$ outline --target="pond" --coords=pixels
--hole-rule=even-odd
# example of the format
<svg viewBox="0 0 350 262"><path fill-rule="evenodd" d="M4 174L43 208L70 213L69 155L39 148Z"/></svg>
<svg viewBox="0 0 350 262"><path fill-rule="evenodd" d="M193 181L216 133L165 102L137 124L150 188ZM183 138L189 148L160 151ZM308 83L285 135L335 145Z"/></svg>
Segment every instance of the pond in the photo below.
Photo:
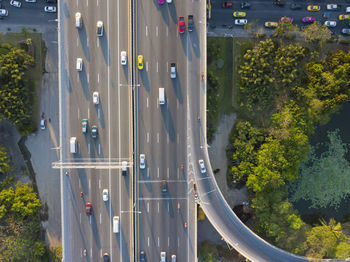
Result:
<svg viewBox="0 0 350 262"><path fill-rule="evenodd" d="M301 200L295 203L293 203L295 208L299 211L304 221L311 224L318 223L319 218L323 217L327 222L331 218L335 218L337 221L342 222L350 221L350 195L348 195L341 203L337 210L331 207L325 208L309 208L311 201ZM325 125L320 126L316 129L315 134L311 137L310 142L312 146L314 146L320 143L329 141L327 135L328 131L333 131L339 128L339 134L341 138L343 143L347 143L350 144L350 101L343 104L343 106L337 113L333 114L331 120ZM350 152L348 152L346 158L350 163ZM322 147L319 148L322 150Z"/></svg>

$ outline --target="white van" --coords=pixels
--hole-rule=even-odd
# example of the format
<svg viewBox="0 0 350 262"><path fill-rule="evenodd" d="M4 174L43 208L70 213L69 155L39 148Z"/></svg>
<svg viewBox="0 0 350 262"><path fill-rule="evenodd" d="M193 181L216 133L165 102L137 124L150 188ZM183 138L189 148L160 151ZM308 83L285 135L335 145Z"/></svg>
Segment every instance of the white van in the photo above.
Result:
<svg viewBox="0 0 350 262"><path fill-rule="evenodd" d="M113 219L113 233L119 233L119 216L114 216Z"/></svg>
<svg viewBox="0 0 350 262"><path fill-rule="evenodd" d="M75 15L75 22L76 28L81 28L82 26L82 22L81 13L79 12L78 11Z"/></svg>
<svg viewBox="0 0 350 262"><path fill-rule="evenodd" d="M83 66L83 62L82 58L77 58L76 65L76 70L78 71L82 71Z"/></svg>
<svg viewBox="0 0 350 262"><path fill-rule="evenodd" d="M164 105L165 103L165 92L164 88L159 88L159 103L160 105Z"/></svg>
<svg viewBox="0 0 350 262"><path fill-rule="evenodd" d="M75 154L77 151L77 138L75 137L71 137L70 140L70 153Z"/></svg>

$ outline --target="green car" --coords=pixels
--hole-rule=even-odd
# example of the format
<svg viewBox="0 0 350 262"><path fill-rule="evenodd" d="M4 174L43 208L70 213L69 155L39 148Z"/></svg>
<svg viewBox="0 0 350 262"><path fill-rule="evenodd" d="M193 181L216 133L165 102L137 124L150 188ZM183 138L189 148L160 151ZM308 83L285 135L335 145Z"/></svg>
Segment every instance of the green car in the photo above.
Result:
<svg viewBox="0 0 350 262"><path fill-rule="evenodd" d="M83 134L87 133L87 129L88 121L87 119L83 119L81 123L82 127L82 133L85 133Z"/></svg>
<svg viewBox="0 0 350 262"><path fill-rule="evenodd" d="M97 126L93 125L95 126L92 126L91 133L92 138L96 138L97 137L98 129L97 131Z"/></svg>

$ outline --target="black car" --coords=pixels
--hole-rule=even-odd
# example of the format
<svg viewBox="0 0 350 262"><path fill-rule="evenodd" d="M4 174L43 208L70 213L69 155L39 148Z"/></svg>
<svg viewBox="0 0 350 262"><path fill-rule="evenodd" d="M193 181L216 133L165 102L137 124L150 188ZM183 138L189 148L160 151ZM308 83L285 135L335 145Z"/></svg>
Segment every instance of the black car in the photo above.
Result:
<svg viewBox="0 0 350 262"><path fill-rule="evenodd" d="M57 4L57 0L46 0L47 3L56 4Z"/></svg>
<svg viewBox="0 0 350 262"><path fill-rule="evenodd" d="M110 259L109 255L106 251L103 256L103 262L109 262L110 260Z"/></svg>
<svg viewBox="0 0 350 262"><path fill-rule="evenodd" d="M167 180L162 180L161 183L161 187L162 193L166 193L168 191Z"/></svg>
<svg viewBox="0 0 350 262"><path fill-rule="evenodd" d="M292 3L290 7L292 10L297 10L302 8L300 4L294 3Z"/></svg>
<svg viewBox="0 0 350 262"><path fill-rule="evenodd" d="M247 9L251 7L251 4L247 2L243 2L242 4L241 2L241 8L243 9Z"/></svg>
<svg viewBox="0 0 350 262"><path fill-rule="evenodd" d="M145 253L142 249L140 252L140 262L145 262Z"/></svg>
<svg viewBox="0 0 350 262"><path fill-rule="evenodd" d="M274 0L273 4L278 6L282 6L281 7L285 5L286 4L282 1L284 0Z"/></svg>
<svg viewBox="0 0 350 262"><path fill-rule="evenodd" d="M193 15L188 15L188 31L191 32L193 31L194 22L193 17Z"/></svg>

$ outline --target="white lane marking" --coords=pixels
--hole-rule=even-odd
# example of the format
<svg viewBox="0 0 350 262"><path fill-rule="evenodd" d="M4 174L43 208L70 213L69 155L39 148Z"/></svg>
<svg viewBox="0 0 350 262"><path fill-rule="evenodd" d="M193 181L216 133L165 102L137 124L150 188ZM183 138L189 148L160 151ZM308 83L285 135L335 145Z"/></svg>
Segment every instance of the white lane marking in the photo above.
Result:
<svg viewBox="0 0 350 262"><path fill-rule="evenodd" d="M91 217L93 216L89 216L89 220L90 226L92 221Z"/></svg>
<svg viewBox="0 0 350 262"><path fill-rule="evenodd" d="M177 144L179 144L179 134L177 134Z"/></svg>
<svg viewBox="0 0 350 262"><path fill-rule="evenodd" d="M166 36L168 36L168 26L166 29Z"/></svg>
<svg viewBox="0 0 350 262"><path fill-rule="evenodd" d="M178 244L178 248L180 245L180 241L178 236L178 242L177 240Z"/></svg>
<svg viewBox="0 0 350 262"><path fill-rule="evenodd" d="M167 134L167 144L169 144L169 134Z"/></svg>
<svg viewBox="0 0 350 262"><path fill-rule="evenodd" d="M160 203L158 201L157 205L158 203L158 214L160 211Z"/></svg>
<svg viewBox="0 0 350 262"><path fill-rule="evenodd" d="M163 180L139 180L138 182L139 184L154 183L159 183ZM189 181L185 180L168 180L168 183L186 183ZM191 183L190 181L189 183Z"/></svg>
<svg viewBox="0 0 350 262"><path fill-rule="evenodd" d="M99 41L97 41L97 47L99 47Z"/></svg>
<svg viewBox="0 0 350 262"><path fill-rule="evenodd" d="M139 200L148 201L157 201L172 200L187 200L187 198L146 198L140 197Z"/></svg>
<svg viewBox="0 0 350 262"><path fill-rule="evenodd" d="M167 205L168 213L170 212L170 206L168 201Z"/></svg>
<svg viewBox="0 0 350 262"><path fill-rule="evenodd" d="M157 176L159 179L159 166L157 169Z"/></svg>
<svg viewBox="0 0 350 262"><path fill-rule="evenodd" d="M167 169L167 178L169 178L169 166Z"/></svg>
<svg viewBox="0 0 350 262"><path fill-rule="evenodd" d="M179 167L177 170L177 177L179 180L180 171Z"/></svg>
<svg viewBox="0 0 350 262"><path fill-rule="evenodd" d="M147 25L145 29L147 30L145 30L146 32L146 36L148 36L148 28Z"/></svg>
<svg viewBox="0 0 350 262"><path fill-rule="evenodd" d="M90 257L92 257L92 248L90 248ZM90 217L91 217L91 216L90 215Z"/></svg>
<svg viewBox="0 0 350 262"><path fill-rule="evenodd" d="M147 213L149 213L149 202L147 202Z"/></svg>
<svg viewBox="0 0 350 262"><path fill-rule="evenodd" d="M159 133L157 133L157 143L159 143Z"/></svg>
<svg viewBox="0 0 350 262"><path fill-rule="evenodd" d="M146 101L147 109L149 106L149 100L147 96Z"/></svg>
<svg viewBox="0 0 350 262"><path fill-rule="evenodd" d="M87 47L89 47L89 43L88 36L86 42Z"/></svg>
<svg viewBox="0 0 350 262"><path fill-rule="evenodd" d="M91 180L90 178L88 184L89 190L90 192L91 186Z"/></svg>
<svg viewBox="0 0 350 262"><path fill-rule="evenodd" d="M156 26L156 35L158 38L158 26Z"/></svg>
<svg viewBox="0 0 350 262"><path fill-rule="evenodd" d="M149 133L148 131L146 137L148 138L146 139L148 144L149 142Z"/></svg>
<svg viewBox="0 0 350 262"><path fill-rule="evenodd" d="M147 168L147 177L149 177L150 171L149 173L149 168Z"/></svg>
<svg viewBox="0 0 350 262"><path fill-rule="evenodd" d="M149 237L147 237L148 248L149 246L150 240L149 242Z"/></svg>
<svg viewBox="0 0 350 262"><path fill-rule="evenodd" d="M78 119L80 119L80 110L79 106L77 111L78 115Z"/></svg>
<svg viewBox="0 0 350 262"><path fill-rule="evenodd" d="M159 101L158 96L156 102L157 106L157 110L159 107Z"/></svg>
<svg viewBox="0 0 350 262"><path fill-rule="evenodd" d="M158 248L159 246L159 236L158 238Z"/></svg>
<svg viewBox="0 0 350 262"><path fill-rule="evenodd" d="M100 108L98 108L98 117L100 120Z"/></svg>
<svg viewBox="0 0 350 262"><path fill-rule="evenodd" d="M90 143L88 143L88 152L90 155Z"/></svg>
<svg viewBox="0 0 350 262"><path fill-rule="evenodd" d="M168 237L168 248L170 245L170 237Z"/></svg>
<svg viewBox="0 0 350 262"><path fill-rule="evenodd" d="M81 181L79 179L79 187L81 190Z"/></svg>
<svg viewBox="0 0 350 262"><path fill-rule="evenodd" d="M87 75L87 81L89 84L89 72Z"/></svg>
<svg viewBox="0 0 350 262"><path fill-rule="evenodd" d="M78 0L76 1L76 5L78 8Z"/></svg>
<svg viewBox="0 0 350 262"><path fill-rule="evenodd" d="M102 249L100 249L100 257L102 257Z"/></svg>
<svg viewBox="0 0 350 262"><path fill-rule="evenodd" d="M88 107L88 120L90 117L90 109Z"/></svg>
<svg viewBox="0 0 350 262"><path fill-rule="evenodd" d="M77 36L77 48L79 45L79 38Z"/></svg>
<svg viewBox="0 0 350 262"><path fill-rule="evenodd" d="M101 179L99 179L99 188L101 188Z"/></svg>
<svg viewBox="0 0 350 262"><path fill-rule="evenodd" d="M97 0L97 8L99 5L99 1Z"/></svg>
<svg viewBox="0 0 350 262"><path fill-rule="evenodd" d="M88 0L86 0L86 4L88 7Z"/></svg>
<svg viewBox="0 0 350 262"><path fill-rule="evenodd" d="M99 80L100 76L99 78L99 72L97 76L97 79L99 84Z"/></svg>
<svg viewBox="0 0 350 262"><path fill-rule="evenodd" d="M179 101L177 99L177 109L179 109Z"/></svg>
<svg viewBox="0 0 350 262"><path fill-rule="evenodd" d="M101 212L99 216L100 224L102 223L102 216Z"/></svg>
<svg viewBox="0 0 350 262"><path fill-rule="evenodd" d="M166 64L167 72L169 72L169 63L167 62Z"/></svg>
<svg viewBox="0 0 350 262"><path fill-rule="evenodd" d="M99 156L101 153L101 143L100 145L99 143L98 148Z"/></svg>
<svg viewBox="0 0 350 262"><path fill-rule="evenodd" d="M158 62L157 60L156 67L156 72L160 71L159 70L159 67Z"/></svg>
<svg viewBox="0 0 350 262"><path fill-rule="evenodd" d="M146 62L146 72L148 72L148 62Z"/></svg>

